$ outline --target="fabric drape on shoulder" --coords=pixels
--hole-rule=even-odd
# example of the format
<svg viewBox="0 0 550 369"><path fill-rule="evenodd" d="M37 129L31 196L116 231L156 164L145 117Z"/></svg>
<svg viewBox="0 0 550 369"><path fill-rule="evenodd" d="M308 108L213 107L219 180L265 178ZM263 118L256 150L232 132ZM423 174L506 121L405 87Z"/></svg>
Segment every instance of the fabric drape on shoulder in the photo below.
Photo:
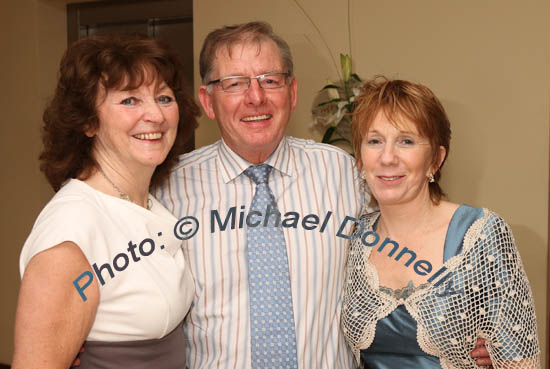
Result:
<svg viewBox="0 0 550 369"><path fill-rule="evenodd" d="M343 330L355 354L372 344L377 321L391 313L399 303L403 303L418 324L418 344L426 353L439 357L443 368L476 368L475 363L469 354L474 347L477 336L484 338L495 368L540 368L540 357L533 297L511 230L502 218L490 211L484 209L484 215L470 226L464 238L462 253L446 261L447 272L438 277L428 288L416 292L404 301L398 301L379 291L376 270L367 260L372 248L363 246L359 237L352 242L348 260L346 289L344 299ZM364 232L371 232L378 213L363 216ZM444 282L435 287L442 278L446 278ZM450 289L458 293L448 293Z"/></svg>

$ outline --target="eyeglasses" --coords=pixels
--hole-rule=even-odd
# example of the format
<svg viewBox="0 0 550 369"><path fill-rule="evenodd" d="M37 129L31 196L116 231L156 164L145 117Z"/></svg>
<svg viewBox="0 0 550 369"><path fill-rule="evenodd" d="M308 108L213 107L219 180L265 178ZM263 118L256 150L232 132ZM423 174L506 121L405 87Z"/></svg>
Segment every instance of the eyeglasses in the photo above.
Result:
<svg viewBox="0 0 550 369"><path fill-rule="evenodd" d="M283 87L287 85L291 75L287 72L277 72L275 73L268 73L259 75L255 77L241 76L230 76L211 81L206 84L208 86L219 83L223 91L232 93L235 92L241 92L247 90L250 86L252 79L256 79L262 89L275 89Z"/></svg>

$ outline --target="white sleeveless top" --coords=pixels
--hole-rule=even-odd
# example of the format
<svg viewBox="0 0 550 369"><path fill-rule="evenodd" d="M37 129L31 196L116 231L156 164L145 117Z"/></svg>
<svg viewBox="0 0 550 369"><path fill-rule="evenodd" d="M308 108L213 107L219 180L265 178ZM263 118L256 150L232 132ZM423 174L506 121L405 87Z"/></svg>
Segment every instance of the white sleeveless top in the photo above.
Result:
<svg viewBox="0 0 550 369"><path fill-rule="evenodd" d="M148 210L128 201L101 193L80 180L72 179L61 188L40 213L24 245L20 258L20 269L22 277L26 266L35 254L66 241L71 241L80 247L92 267L89 271L99 283L100 300L95 320L88 337L87 341L130 341L162 338L172 331L184 318L190 306L194 293L194 283L182 251L182 242L175 237L173 230L177 219L151 195L152 207ZM89 280L87 275L77 282L81 287ZM44 288L55 288L55 286L44 286ZM109 273L109 267L114 276Z"/></svg>

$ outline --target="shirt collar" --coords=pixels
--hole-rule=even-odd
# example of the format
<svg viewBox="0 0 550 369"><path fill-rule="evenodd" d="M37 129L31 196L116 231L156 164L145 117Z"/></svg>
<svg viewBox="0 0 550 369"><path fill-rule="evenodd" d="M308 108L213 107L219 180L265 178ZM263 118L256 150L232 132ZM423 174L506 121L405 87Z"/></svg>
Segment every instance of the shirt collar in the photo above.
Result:
<svg viewBox="0 0 550 369"><path fill-rule="evenodd" d="M234 152L222 139L220 144L218 147L218 159L220 160L222 171L222 177L225 183L228 183L237 177L250 166L253 165ZM291 176L293 172L293 164L291 159L292 155L287 138L284 136L275 150L264 163L270 165L279 171L284 175Z"/></svg>

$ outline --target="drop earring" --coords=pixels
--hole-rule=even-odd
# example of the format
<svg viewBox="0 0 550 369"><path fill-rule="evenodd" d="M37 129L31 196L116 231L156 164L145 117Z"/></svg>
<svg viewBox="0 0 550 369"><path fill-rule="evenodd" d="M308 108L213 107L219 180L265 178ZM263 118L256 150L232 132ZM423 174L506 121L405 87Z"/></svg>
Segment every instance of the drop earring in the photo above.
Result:
<svg viewBox="0 0 550 369"><path fill-rule="evenodd" d="M361 170L360 177L360 185L363 190L364 191L370 193L370 191L366 180L366 176L364 172L362 171Z"/></svg>

